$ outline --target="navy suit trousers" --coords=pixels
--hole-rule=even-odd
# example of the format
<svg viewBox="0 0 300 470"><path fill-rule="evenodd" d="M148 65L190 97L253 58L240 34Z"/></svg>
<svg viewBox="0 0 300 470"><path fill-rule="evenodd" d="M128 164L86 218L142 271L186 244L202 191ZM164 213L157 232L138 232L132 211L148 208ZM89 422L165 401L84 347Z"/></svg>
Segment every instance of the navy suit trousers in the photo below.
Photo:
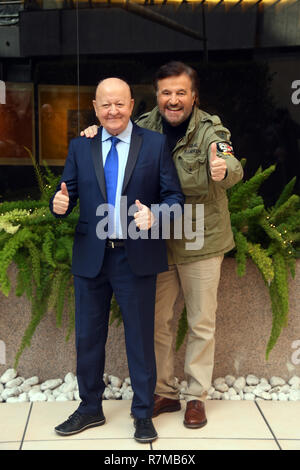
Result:
<svg viewBox="0 0 300 470"><path fill-rule="evenodd" d="M89 278L74 276L76 311L77 376L81 401L79 411L85 414L98 414L102 407L102 397L105 387L103 376L105 365L105 347L108 331L110 304L113 292L120 307L123 320L128 364L132 387L134 392L131 411L136 418L151 418L153 409L153 398L156 381L156 371L154 347L154 319L156 275L142 276L136 276L129 267L124 247L117 248L106 248L102 268L98 276L94 278ZM109 369L113 371L114 365L109 363ZM120 345L116 344L114 348L118 349Z"/></svg>

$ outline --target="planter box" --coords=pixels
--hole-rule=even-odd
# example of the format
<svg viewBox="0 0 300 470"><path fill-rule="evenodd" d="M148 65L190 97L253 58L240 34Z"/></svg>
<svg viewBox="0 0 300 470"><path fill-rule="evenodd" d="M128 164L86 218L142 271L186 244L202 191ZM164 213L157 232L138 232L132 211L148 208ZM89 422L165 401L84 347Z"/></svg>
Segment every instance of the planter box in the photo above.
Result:
<svg viewBox="0 0 300 470"><path fill-rule="evenodd" d="M294 375L300 375L300 338L300 259L297 263L296 277L290 281L290 312L288 325L283 331L275 347L270 354L268 362L265 358L265 351L271 328L271 310L268 292L256 267L252 262L248 261L246 275L240 279L236 274L236 264L233 259L224 258L218 296L215 362L214 377L224 376L228 374L238 376L250 373L263 377L269 378L274 374L286 379ZM19 361L18 374L27 378L36 374L41 381L52 378L63 377L69 371L76 373L75 364L74 333L66 343L66 325L60 329L56 327L54 315L49 315L41 321L32 340L31 348L25 350ZM14 359L26 327L30 319L30 305L26 298L18 298L11 294L7 299L0 292L0 338L2 349L0 356L0 362L3 362L3 341L6 348L5 364L0 364L0 374L13 365ZM111 325L106 350L106 372L124 378L129 375L125 350L123 326ZM176 376L182 380L185 349L184 344L176 355ZM176 316L174 322L174 332L177 326L177 320L184 304L181 296L176 303ZM9 275L14 285L16 276L16 268L12 267ZM297 339L299 345L295 348Z"/></svg>

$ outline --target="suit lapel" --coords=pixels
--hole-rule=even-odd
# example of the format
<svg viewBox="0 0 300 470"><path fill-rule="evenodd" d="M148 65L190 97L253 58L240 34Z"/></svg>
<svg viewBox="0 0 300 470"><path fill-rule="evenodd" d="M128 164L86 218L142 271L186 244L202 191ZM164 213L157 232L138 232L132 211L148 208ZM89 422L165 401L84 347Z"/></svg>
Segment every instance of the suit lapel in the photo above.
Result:
<svg viewBox="0 0 300 470"><path fill-rule="evenodd" d="M97 136L96 136L90 140L91 149L93 162L98 183L103 197L105 201L107 200L106 189L104 170L103 166L102 147L102 142L101 138L102 134L102 128L103 127L99 128Z"/></svg>
<svg viewBox="0 0 300 470"><path fill-rule="evenodd" d="M133 125L133 126L130 145L128 157L124 178L122 190L122 194L124 194L130 179L137 160L142 143L143 139L138 127L134 124Z"/></svg>

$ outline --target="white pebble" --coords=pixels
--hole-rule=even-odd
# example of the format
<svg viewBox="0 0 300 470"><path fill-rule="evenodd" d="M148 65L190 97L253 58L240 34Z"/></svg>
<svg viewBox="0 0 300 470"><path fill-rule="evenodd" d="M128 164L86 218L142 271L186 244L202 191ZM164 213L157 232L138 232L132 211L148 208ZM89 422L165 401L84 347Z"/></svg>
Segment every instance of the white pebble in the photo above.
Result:
<svg viewBox="0 0 300 470"><path fill-rule="evenodd" d="M22 385L24 386L25 385L29 385L31 386L39 384L39 380L38 376L33 376L29 378L24 381Z"/></svg>
<svg viewBox="0 0 300 470"><path fill-rule="evenodd" d="M64 393L73 392L75 388L75 381L71 382L63 383L59 388L62 393Z"/></svg>
<svg viewBox="0 0 300 470"><path fill-rule="evenodd" d="M290 392L290 388L288 384L286 384L282 386L280 392L282 393L289 394Z"/></svg>
<svg viewBox="0 0 300 470"><path fill-rule="evenodd" d="M29 398L27 393L25 392L24 392L20 394L18 398L18 401L21 402L25 402L29 401Z"/></svg>
<svg viewBox="0 0 300 470"><path fill-rule="evenodd" d="M258 384L259 382L259 378L252 374L248 374L250 375L247 375L246 380L247 385L252 386L254 386Z"/></svg>
<svg viewBox="0 0 300 470"><path fill-rule="evenodd" d="M224 382L222 383L216 384L215 387L216 390L225 393L223 392L227 392L229 388L227 384Z"/></svg>
<svg viewBox="0 0 300 470"><path fill-rule="evenodd" d="M246 379L244 377L240 377L236 379L233 385L233 386L237 393L239 393L245 387L246 383Z"/></svg>
<svg viewBox="0 0 300 470"><path fill-rule="evenodd" d="M116 387L120 388L122 384L122 382L120 378L116 377L111 375L109 378L110 378L110 383L112 387Z"/></svg>
<svg viewBox="0 0 300 470"><path fill-rule="evenodd" d="M293 387L300 387L300 377L296 376L293 376L288 382L288 384L292 386Z"/></svg>
<svg viewBox="0 0 300 470"><path fill-rule="evenodd" d="M292 401L296 401L300 400L300 390L292 390L291 392L290 390L289 396L289 400Z"/></svg>
<svg viewBox="0 0 300 470"><path fill-rule="evenodd" d="M217 400L221 399L222 395L222 393L218 391L214 391L211 396L211 397L213 400Z"/></svg>
<svg viewBox="0 0 300 470"><path fill-rule="evenodd" d="M216 378L207 393L207 399L211 400L247 400L300 401L300 377L295 375L289 379L288 384L283 378L273 375L269 381L265 378L259 378L253 374L249 374L245 377L240 377L236 378L229 374L224 377L220 377ZM16 369L7 369L2 375L0 379L0 402L5 402L11 403L31 401L69 401L73 400L80 401L77 378L72 372L68 372L63 379L49 379L40 384L37 375L26 379L19 377ZM131 400L133 397L130 376L123 380L113 375L109 375L105 373L103 379L106 385L103 395L104 399L118 399ZM187 385L186 379L180 382L176 379L177 388L180 393L180 399L184 399L184 395Z"/></svg>
<svg viewBox="0 0 300 470"><path fill-rule="evenodd" d="M255 399L255 395L252 393L245 393L244 396L244 400L253 400Z"/></svg>
<svg viewBox="0 0 300 470"><path fill-rule="evenodd" d="M47 398L45 394L41 392L39 392L32 395L29 395L29 398L30 402L42 402L47 401Z"/></svg>
<svg viewBox="0 0 300 470"><path fill-rule="evenodd" d="M41 392L40 385L34 385L29 391L28 393L29 397L33 396L34 394L39 393Z"/></svg>
<svg viewBox="0 0 300 470"><path fill-rule="evenodd" d="M272 399L270 394L268 392L264 391L263 390L261 397L266 400L270 400Z"/></svg>
<svg viewBox="0 0 300 470"><path fill-rule="evenodd" d="M0 382L4 384L5 384L10 381L17 377L17 371L15 369L11 368L5 371L0 378Z"/></svg>
<svg viewBox="0 0 300 470"><path fill-rule="evenodd" d="M280 392L278 395L278 400L281 401L288 401L288 395L284 393Z"/></svg>
<svg viewBox="0 0 300 470"><path fill-rule="evenodd" d="M230 375L226 375L225 378L225 383L229 386L227 387L232 387L236 379L234 376Z"/></svg>
<svg viewBox="0 0 300 470"><path fill-rule="evenodd" d="M263 391L258 387L256 387L253 391L252 393L257 397L262 397L262 395Z"/></svg>
<svg viewBox="0 0 300 470"><path fill-rule="evenodd" d="M110 388L106 387L104 391L103 397L108 400L113 398L113 393Z"/></svg>
<svg viewBox="0 0 300 470"><path fill-rule="evenodd" d="M230 396L228 392L224 392L226 393L223 393L221 399L224 400L230 400Z"/></svg>
<svg viewBox="0 0 300 470"><path fill-rule="evenodd" d="M274 387L284 385L286 383L284 379L280 377L276 376L272 376L274 377L271 377L270 382L271 386Z"/></svg>
<svg viewBox="0 0 300 470"><path fill-rule="evenodd" d="M9 398L15 396L15 397L19 395L21 392L21 391L19 387L15 387L13 388L8 388L3 391L1 395L3 400L5 401Z"/></svg>
<svg viewBox="0 0 300 470"><path fill-rule="evenodd" d="M260 381L261 384L267 384L270 382L265 378L261 378Z"/></svg>
<svg viewBox="0 0 300 470"><path fill-rule="evenodd" d="M56 398L55 400L59 402L65 401L69 401L68 397L66 396L68 395L63 394L59 394Z"/></svg>
<svg viewBox="0 0 300 470"><path fill-rule="evenodd" d="M122 399L127 400L131 400L133 397L133 391L128 387L123 394Z"/></svg>
<svg viewBox="0 0 300 470"><path fill-rule="evenodd" d="M279 386L275 387L274 387L269 390L270 393L277 393L281 391L281 387Z"/></svg>
<svg viewBox="0 0 300 470"><path fill-rule="evenodd" d="M262 382L264 383L259 383L257 386L257 388L261 390L266 392L271 390L272 387L271 386L269 383L266 383Z"/></svg>
<svg viewBox="0 0 300 470"><path fill-rule="evenodd" d="M17 386L19 386L23 383L24 379L20 377L16 377L16 378L11 380L6 383L5 387L8 388L13 388Z"/></svg>
<svg viewBox="0 0 300 470"><path fill-rule="evenodd" d="M19 397L15 397L16 396L12 397L8 397L6 400L6 403L15 403L19 402Z"/></svg>
<svg viewBox="0 0 300 470"><path fill-rule="evenodd" d="M67 383L73 383L76 379L76 378L72 372L70 372L66 374L64 378L64 382Z"/></svg>
<svg viewBox="0 0 300 470"><path fill-rule="evenodd" d="M108 385L109 381L108 375L109 374L105 373L103 375L103 380L106 386Z"/></svg>
<svg viewBox="0 0 300 470"><path fill-rule="evenodd" d="M225 383L225 378L221 377L217 378L216 378L213 383L214 386L217 390L217 386L218 386Z"/></svg>
<svg viewBox="0 0 300 470"><path fill-rule="evenodd" d="M62 379L58 378L59 379L51 379L47 380L41 384L41 390L43 391L49 389L53 389L62 384Z"/></svg>

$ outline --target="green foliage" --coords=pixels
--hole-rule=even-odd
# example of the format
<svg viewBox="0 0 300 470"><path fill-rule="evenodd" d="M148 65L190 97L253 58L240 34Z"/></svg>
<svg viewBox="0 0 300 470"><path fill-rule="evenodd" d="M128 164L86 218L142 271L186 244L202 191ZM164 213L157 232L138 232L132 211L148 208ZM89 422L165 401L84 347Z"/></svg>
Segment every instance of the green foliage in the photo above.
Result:
<svg viewBox="0 0 300 470"><path fill-rule="evenodd" d="M187 313L185 305L184 307L179 320L177 332L175 349L178 351L183 343L188 330Z"/></svg>
<svg viewBox="0 0 300 470"><path fill-rule="evenodd" d="M71 263L73 236L78 217L78 211L76 207L71 215L64 220L54 218L49 209L49 200L57 186L59 178L54 176L47 167L44 173L33 161L41 194L39 201L31 200L0 203L0 288L3 294L8 296L11 288L11 284L8 274L8 267L14 262L18 269L17 282L15 293L18 297L24 294L31 301L31 318L23 337L15 359L15 368L24 349L30 345L32 337L38 325L47 312L53 312L56 316L57 326L61 326L64 312L68 315L69 324L67 338L74 327L74 293L71 269Z"/></svg>
<svg viewBox="0 0 300 470"><path fill-rule="evenodd" d="M65 313L69 322L67 340L73 330L75 322L74 301L74 291L71 270L72 247L75 227L78 219L78 207L74 208L73 212L66 219L54 218L49 209L49 200L58 184L59 178L54 176L47 167L44 172L34 163L41 195L39 200L8 202L0 203L0 290L8 297L11 287L7 269L14 262L18 268L17 283L14 293L19 296L26 295L32 305L31 318L23 337L15 359L15 368L24 349L30 346L32 337L38 325L47 312L55 314L57 326L61 326ZM276 168L272 166L262 172L260 168L251 179L245 182L240 182L228 191L232 227L236 244L234 254L237 265L238 276L244 276L248 257L256 264L269 291L272 309L272 328L266 349L267 359L288 319L289 274L295 276L295 261L300 245L300 198L293 193L295 178L286 186L275 205L267 209L262 198L258 193L260 186ZM186 309L184 308L177 327L176 349L178 350L183 343L188 327ZM121 312L114 296L111 303L111 324L116 320L119 325L122 320Z"/></svg>
<svg viewBox="0 0 300 470"><path fill-rule="evenodd" d="M239 276L244 275L246 270L246 258L251 258L260 272L269 292L272 310L272 327L266 350L266 359L275 345L283 327L287 325L289 308L289 275L295 276L295 262L299 247L300 209L299 196L292 194L296 179L295 177L286 185L274 206L266 209L261 203L261 199L257 194L261 184L268 178L276 167L272 166L263 171L259 170L252 178L244 183L240 183L232 188L229 195L229 206L231 214L231 221L236 244L235 257L237 264L237 272Z"/></svg>

